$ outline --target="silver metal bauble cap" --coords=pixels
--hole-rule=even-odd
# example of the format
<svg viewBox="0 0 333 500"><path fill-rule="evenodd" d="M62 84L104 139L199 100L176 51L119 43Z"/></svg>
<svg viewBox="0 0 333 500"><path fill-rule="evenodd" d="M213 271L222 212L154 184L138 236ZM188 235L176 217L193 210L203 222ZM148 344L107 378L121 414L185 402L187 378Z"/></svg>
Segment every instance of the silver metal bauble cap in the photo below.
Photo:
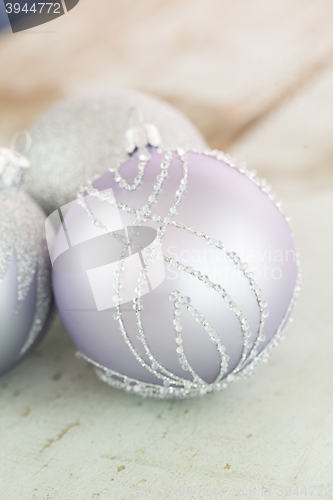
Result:
<svg viewBox="0 0 333 500"><path fill-rule="evenodd" d="M1 184L6 187L18 187L21 183L26 171L30 165L30 161L19 153L11 149L5 148L0 148L0 176Z"/></svg>

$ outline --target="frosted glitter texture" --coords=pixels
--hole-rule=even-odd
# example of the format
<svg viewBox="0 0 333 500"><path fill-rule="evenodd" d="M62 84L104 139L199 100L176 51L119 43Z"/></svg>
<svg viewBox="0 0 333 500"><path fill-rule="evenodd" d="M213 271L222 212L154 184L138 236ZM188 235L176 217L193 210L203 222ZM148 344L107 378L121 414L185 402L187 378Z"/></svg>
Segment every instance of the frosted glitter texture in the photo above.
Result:
<svg viewBox="0 0 333 500"><path fill-rule="evenodd" d="M44 224L45 216L43 212L27 194L16 188L0 188L0 374L11 368L35 347L46 331L53 308L53 298L51 284L51 266L46 244Z"/></svg>
<svg viewBox="0 0 333 500"><path fill-rule="evenodd" d="M138 121L133 110L148 123L154 124L159 130L163 147L168 148L182 147L201 149L205 147L205 141L197 130L185 116L168 104L148 94L128 89L114 89L107 92L90 94L62 101L46 112L31 128L32 145L27 155L31 162L31 166L25 177L23 187L42 207L48 213L73 200L80 186L84 183L107 171L109 167L123 160L126 154L125 132Z"/></svg>

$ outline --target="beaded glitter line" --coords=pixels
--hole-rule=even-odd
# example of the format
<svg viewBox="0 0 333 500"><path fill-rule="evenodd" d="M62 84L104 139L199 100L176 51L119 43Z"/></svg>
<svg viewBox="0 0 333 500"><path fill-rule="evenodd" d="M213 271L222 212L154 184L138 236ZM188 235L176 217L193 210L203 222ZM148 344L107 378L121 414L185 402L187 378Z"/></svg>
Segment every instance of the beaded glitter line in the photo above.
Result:
<svg viewBox="0 0 333 500"><path fill-rule="evenodd" d="M139 337L144 346L147 353L152 363L151 367L161 369L167 375L175 376L171 374L158 364L152 355L146 342L141 323L140 312L141 308L138 307L139 297L134 298L134 306L137 310L137 319L139 327L140 336ZM201 394L207 391L207 384L199 377L195 373L188 363L183 352L179 359L184 371L190 371L193 377L193 381L201 383L200 392ZM175 205L178 205L185 187L187 178L187 159L185 154L182 158L184 174L181 183L181 189L176 194L177 199ZM151 205L159 192L163 181L166 176L165 173L161 176L157 176L158 184L154 186L155 190L154 196L150 196L149 204ZM137 354L133 349L125 332L122 322L120 328L126 342L139 362L150 371L152 370L144 364L143 360L139 358ZM244 336L249 327L246 318L241 318L240 323ZM170 210L169 217L164 218L165 224L165 228L171 221L171 217L176 211L173 205ZM227 355L222 360L222 371L219 376L220 379L227 369ZM240 364L244 362L246 354L247 342L245 337L243 355L236 369L239 369ZM197 278L201 280L205 279L206 277L202 277L198 271L193 270L192 274ZM235 312L241 316L241 312L230 298L230 305L234 304ZM209 331L208 322L202 317L205 329ZM164 169L169 167L169 163L163 161L162 168ZM170 385L172 380L165 379L164 384ZM93 217L89 209L85 207L88 214ZM213 331L211 331L211 337L214 341ZM121 319L120 311L118 310L118 317ZM188 389L188 380L184 384ZM92 194L92 190L88 190L88 194ZM99 223L95 220L92 220L94 224ZM237 263L241 260L237 256ZM139 218L143 219L139 212ZM115 298L116 302L118 298L116 294ZM170 160L171 158L166 157L166 160ZM206 284L209 281L207 276ZM182 265L178 263L178 268ZM218 351L223 352L222 348ZM236 257L235 253L232 257ZM81 198L80 203L83 203ZM179 325L178 328L182 329ZM178 349L182 349L180 346Z"/></svg>
<svg viewBox="0 0 333 500"><path fill-rule="evenodd" d="M140 276L133 305L137 320L138 336L151 364L147 363L138 353L131 342L124 325L120 307L120 284L126 253L132 239L123 238L124 247L120 257L114 283L115 293L114 299L116 310L114 315L124 340L134 356L145 369L163 381L163 386L130 378L103 366L95 362L81 353L77 354L96 366L98 376L108 384L146 397L165 398L182 398L202 395L213 390L221 390L228 387L228 383L241 378L246 378L253 373L253 369L261 362L266 362L275 346L279 344L283 337L282 332L288 319L300 289L300 272L299 272L293 296L284 318L271 340L259 354L257 350L259 343L264 341L265 337L262 333L265 318L268 317L267 304L261 300L261 290L253 279L253 274L247 270L247 264L242 262L236 253L225 249L224 245L210 236L173 220L173 216L177 213L177 208L186 189L188 173L188 160L185 151L178 147L176 151L182 161L183 175L178 189L175 194L176 199L167 216L163 217L151 213L151 207L161 190L164 181L168 176L168 171L173 155L172 151L165 152L165 157L161 164L161 172L157 177L153 192L148 198L146 205L139 210L119 202L108 193L104 194L93 188L91 182L86 187L82 187L78 195L78 201L92 220L93 224L107 232L111 232L109 228L96 219L84 201L84 192L119 208L137 215L132 225L139 226L148 219L162 224L158 230L154 248L146 260ZM162 258L181 271L187 272L215 290L227 303L239 321L243 336L243 351L237 366L224 378L227 371L229 358L215 330L206 319L190 303L190 299L183 296L176 290L169 297L174 303L174 324L176 335L177 352L182 369L191 376L192 380L174 374L161 365L151 352L144 333L141 316L141 299L149 268L156 256L160 244L168 226L186 230L197 236L205 239L207 243L224 252L247 279L250 287L255 294L260 314L259 328L253 345L249 339L252 335L250 331L248 322L237 305L221 286L212 282L208 276L204 276L198 271L179 262L164 256ZM180 322L181 306L185 307L190 314L199 322L203 324L203 328L215 345L220 356L220 371L213 383L207 383L197 375L189 363L183 348ZM266 181L259 179L254 171L248 171L245 164L237 164L236 160L219 151L204 150L203 154L214 157L239 171L257 185L275 204L282 214L280 201L274 202L275 197ZM114 178L121 188L133 191L141 184L151 156L147 148L139 151L139 173L130 186L119 172L120 165L109 171L114 172ZM284 217L288 223L290 218Z"/></svg>

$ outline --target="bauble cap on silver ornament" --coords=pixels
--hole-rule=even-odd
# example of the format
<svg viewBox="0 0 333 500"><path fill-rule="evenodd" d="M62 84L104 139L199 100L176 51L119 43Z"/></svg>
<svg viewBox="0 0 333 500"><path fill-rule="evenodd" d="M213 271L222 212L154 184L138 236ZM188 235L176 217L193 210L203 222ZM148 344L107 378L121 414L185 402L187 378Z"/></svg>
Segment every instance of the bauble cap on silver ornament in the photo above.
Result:
<svg viewBox="0 0 333 500"><path fill-rule="evenodd" d="M6 187L17 187L20 185L25 174L31 163L23 156L17 152L13 150L6 148L0 148L0 176L2 185Z"/></svg>

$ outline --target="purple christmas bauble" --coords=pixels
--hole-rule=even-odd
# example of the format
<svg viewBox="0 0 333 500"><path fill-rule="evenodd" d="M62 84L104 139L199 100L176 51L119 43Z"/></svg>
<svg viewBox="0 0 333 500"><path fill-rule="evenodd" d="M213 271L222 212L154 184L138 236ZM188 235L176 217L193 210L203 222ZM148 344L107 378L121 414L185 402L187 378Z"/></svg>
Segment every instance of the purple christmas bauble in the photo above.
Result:
<svg viewBox="0 0 333 500"><path fill-rule="evenodd" d="M298 262L291 233L279 203L275 203L268 184L224 153L216 151L186 152L180 149L166 152L151 147L141 150L127 162L110 170L92 184L81 190L78 200L63 207L50 217L60 226L53 254L53 279L56 301L65 326L84 357L95 365L100 378L111 385L145 396L161 398L184 398L226 388L230 382L250 375L257 364L268 359L273 347L279 344L299 288Z"/></svg>
<svg viewBox="0 0 333 500"><path fill-rule="evenodd" d="M14 187L0 187L0 374L4 373L15 365L36 347L46 331L50 320L53 307L53 297L51 283L51 269L44 230L45 216L42 211L27 194ZM53 234L49 233L50 239Z"/></svg>

